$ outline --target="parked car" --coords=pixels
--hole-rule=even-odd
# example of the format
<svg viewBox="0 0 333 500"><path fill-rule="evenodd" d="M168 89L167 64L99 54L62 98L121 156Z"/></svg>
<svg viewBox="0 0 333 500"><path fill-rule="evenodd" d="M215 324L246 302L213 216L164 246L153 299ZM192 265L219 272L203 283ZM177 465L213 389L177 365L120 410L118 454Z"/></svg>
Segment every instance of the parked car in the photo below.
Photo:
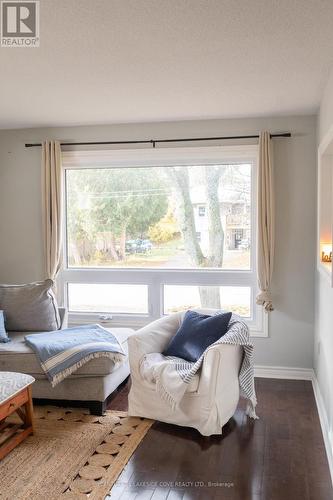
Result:
<svg viewBox="0 0 333 500"><path fill-rule="evenodd" d="M125 244L125 252L129 254L137 253L136 252L137 245L136 240L127 240Z"/></svg>
<svg viewBox="0 0 333 500"><path fill-rule="evenodd" d="M149 239L144 239L146 240L140 240L140 244L139 242L138 247L140 253L148 253L152 251L153 247L153 245Z"/></svg>
<svg viewBox="0 0 333 500"><path fill-rule="evenodd" d="M150 253L153 247L153 245L149 239L138 239L134 240L129 240L126 242L125 249L126 253L132 254L139 253L143 254Z"/></svg>

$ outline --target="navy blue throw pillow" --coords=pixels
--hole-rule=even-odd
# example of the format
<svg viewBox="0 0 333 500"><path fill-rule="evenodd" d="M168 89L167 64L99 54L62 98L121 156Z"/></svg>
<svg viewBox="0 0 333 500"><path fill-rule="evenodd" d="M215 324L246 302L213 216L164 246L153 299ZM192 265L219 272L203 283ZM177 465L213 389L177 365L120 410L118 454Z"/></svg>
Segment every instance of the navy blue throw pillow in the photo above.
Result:
<svg viewBox="0 0 333 500"><path fill-rule="evenodd" d="M205 315L189 310L185 315L182 324L163 353L164 356L175 356L191 362L197 361L205 350L208 347L226 334L232 314L231 312L218 314L213 316Z"/></svg>

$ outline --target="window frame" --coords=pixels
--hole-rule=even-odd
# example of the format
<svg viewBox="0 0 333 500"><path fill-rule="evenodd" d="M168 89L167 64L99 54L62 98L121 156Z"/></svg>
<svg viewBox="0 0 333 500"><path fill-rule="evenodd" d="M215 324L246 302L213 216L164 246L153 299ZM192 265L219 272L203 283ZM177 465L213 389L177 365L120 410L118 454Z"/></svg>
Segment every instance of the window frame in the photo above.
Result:
<svg viewBox="0 0 333 500"><path fill-rule="evenodd" d="M206 207L202 205L199 205L198 208L198 217L205 217L206 215Z"/></svg>
<svg viewBox="0 0 333 500"><path fill-rule="evenodd" d="M85 313L69 311L70 323L81 324L101 321L101 316L110 318L102 322L115 327L125 326L139 328L163 315L163 285L196 285L249 286L251 290L251 305L252 317L247 321L252 337L268 337L268 314L264 312L262 307L256 305L255 298L257 291L256 259L257 239L257 173L258 147L254 145L245 146L218 146L141 149L75 150L62 152L63 178L63 265L58 278L58 288L61 302L66 306L68 305L68 283L83 283L142 284L148 286L148 314ZM97 168L123 168L174 166L190 166L216 164L237 164L246 162L251 164L251 258L249 270L197 269L109 268L77 268L67 267L68 260L67 243L67 213L66 172L70 169Z"/></svg>

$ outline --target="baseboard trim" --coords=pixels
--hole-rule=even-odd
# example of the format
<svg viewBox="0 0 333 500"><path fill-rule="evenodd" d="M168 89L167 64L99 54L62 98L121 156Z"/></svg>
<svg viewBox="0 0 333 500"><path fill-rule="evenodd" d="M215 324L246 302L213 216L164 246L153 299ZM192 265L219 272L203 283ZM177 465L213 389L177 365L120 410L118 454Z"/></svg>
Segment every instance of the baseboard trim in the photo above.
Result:
<svg viewBox="0 0 333 500"><path fill-rule="evenodd" d="M329 421L320 389L315 373L313 373L312 384L316 403L320 421L324 442L329 465L330 472L331 476L332 484L333 486L333 434L329 427Z"/></svg>
<svg viewBox="0 0 333 500"><path fill-rule="evenodd" d="M255 377L264 378L282 379L303 380L313 380L313 369L307 368L303 368L278 366L255 365L254 369Z"/></svg>

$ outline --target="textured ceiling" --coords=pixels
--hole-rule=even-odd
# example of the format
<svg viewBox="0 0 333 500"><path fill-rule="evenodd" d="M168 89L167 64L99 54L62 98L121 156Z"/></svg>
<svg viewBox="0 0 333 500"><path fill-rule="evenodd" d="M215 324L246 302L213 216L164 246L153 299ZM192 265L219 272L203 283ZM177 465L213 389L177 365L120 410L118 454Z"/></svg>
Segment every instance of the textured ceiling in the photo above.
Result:
<svg viewBox="0 0 333 500"><path fill-rule="evenodd" d="M333 0L83 0L41 0L40 48L31 49L11 48L0 48L0 127L5 128L190 119L219 118L311 113L317 110L323 88L333 61Z"/></svg>

